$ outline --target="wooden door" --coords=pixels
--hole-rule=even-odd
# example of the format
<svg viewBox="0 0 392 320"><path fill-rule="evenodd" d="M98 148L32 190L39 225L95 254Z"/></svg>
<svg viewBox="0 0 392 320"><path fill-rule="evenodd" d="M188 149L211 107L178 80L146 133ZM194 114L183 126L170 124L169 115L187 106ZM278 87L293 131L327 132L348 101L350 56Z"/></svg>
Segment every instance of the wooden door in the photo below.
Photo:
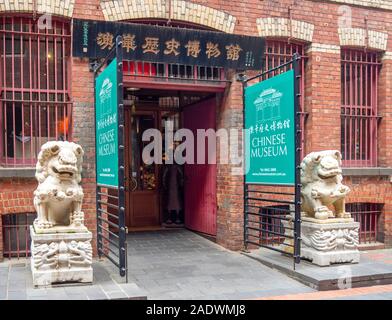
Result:
<svg viewBox="0 0 392 320"><path fill-rule="evenodd" d="M125 157L126 211L126 223L128 227L145 227L156 226L160 224L160 212L158 182L158 171L157 164L146 165L142 160L142 151L144 146L150 142L142 142L142 135L145 130L152 128L157 128L157 113L152 111L135 112L131 114L131 110L127 109L125 112L125 120L126 144Z"/></svg>
<svg viewBox="0 0 392 320"><path fill-rule="evenodd" d="M205 161L206 164L196 164L197 154L197 145L196 140L197 134L197 129L216 129L216 101L214 97L194 104L190 106L185 107L183 113L184 128L190 129L193 133L195 138L195 148L194 152L195 158L195 164L185 164L185 217L185 224L187 228L193 230L211 235L216 235L216 164L209 164ZM208 139L206 139L206 149L208 145ZM206 159L208 159L207 151L206 153Z"/></svg>

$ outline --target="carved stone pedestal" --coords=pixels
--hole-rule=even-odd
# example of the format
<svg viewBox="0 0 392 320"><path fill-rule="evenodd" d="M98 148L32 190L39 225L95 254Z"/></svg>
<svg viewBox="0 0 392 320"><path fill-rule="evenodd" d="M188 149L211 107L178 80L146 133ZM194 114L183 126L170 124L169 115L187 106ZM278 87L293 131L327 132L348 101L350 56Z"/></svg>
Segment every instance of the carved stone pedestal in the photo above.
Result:
<svg viewBox="0 0 392 320"><path fill-rule="evenodd" d="M88 231L80 233L52 233L40 234L36 233L32 225L30 228L32 242L31 243L31 267L34 286L46 286L54 283L77 282L93 282L92 256L92 248L91 243L92 237L92 233Z"/></svg>
<svg viewBox="0 0 392 320"><path fill-rule="evenodd" d="M321 266L326 266L339 263L358 263L360 258L360 253L358 249L359 239L359 223L350 218L335 218L323 220L306 217L302 217L301 230L301 258L309 260L314 264ZM284 221L284 225L287 235L292 234L292 231L286 227L293 228L293 223L290 221ZM286 238L284 243L292 245L292 239ZM282 249L292 248L282 244Z"/></svg>
<svg viewBox="0 0 392 320"><path fill-rule="evenodd" d="M359 223L350 218L346 219L342 218L338 218L323 220L303 217L301 227L301 257L305 259L311 260L315 265L326 266L337 263L359 263L360 255L358 248L359 240Z"/></svg>

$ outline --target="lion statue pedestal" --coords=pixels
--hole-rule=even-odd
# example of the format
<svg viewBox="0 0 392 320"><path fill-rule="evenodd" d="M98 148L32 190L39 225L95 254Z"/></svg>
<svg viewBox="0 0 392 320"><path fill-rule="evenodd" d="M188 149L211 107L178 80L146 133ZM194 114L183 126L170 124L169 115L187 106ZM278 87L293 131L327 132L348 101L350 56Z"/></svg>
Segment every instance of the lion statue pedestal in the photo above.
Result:
<svg viewBox="0 0 392 320"><path fill-rule="evenodd" d="M80 145L71 142L51 141L43 145L39 154L36 169L36 177L38 181L38 186L34 193L34 205L37 212L37 217L30 229L31 237L31 267L33 278L33 285L38 286L45 286L53 283L76 282L92 282L93 278L92 261L92 248L91 244L92 234L84 225L84 214L81 210L83 191L80 185L81 177L83 150Z"/></svg>
<svg viewBox="0 0 392 320"><path fill-rule="evenodd" d="M359 240L359 223L353 220L350 213L345 212L345 197L351 191L348 187L342 184L341 155L339 151L335 150L326 150L328 151L314 152L307 155L303 160L301 164L301 240L301 258L309 260L313 263L320 266L326 266L337 263L359 263L360 255L358 248ZM288 217L292 219L283 222L287 236L292 233L293 224L292 221L293 217ZM286 238L285 243L292 245L292 239ZM282 247L288 248L285 244Z"/></svg>

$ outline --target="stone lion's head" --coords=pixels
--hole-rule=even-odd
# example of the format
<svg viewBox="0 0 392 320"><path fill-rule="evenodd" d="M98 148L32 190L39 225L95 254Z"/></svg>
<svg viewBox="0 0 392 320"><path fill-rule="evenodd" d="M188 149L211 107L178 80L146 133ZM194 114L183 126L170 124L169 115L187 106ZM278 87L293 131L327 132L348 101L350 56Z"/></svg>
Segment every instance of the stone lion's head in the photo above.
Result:
<svg viewBox="0 0 392 320"><path fill-rule="evenodd" d="M341 165L341 153L337 150L327 150L325 151L317 152L313 152L307 155L303 160L301 164L301 182L306 183L317 180L324 180L334 178L342 174Z"/></svg>
<svg viewBox="0 0 392 320"><path fill-rule="evenodd" d="M38 156L38 161L36 167L36 178L41 184L49 175L57 178L60 180L76 180L78 184L81 181L82 159L84 153L82 147L76 143L64 141L50 141L42 145L41 150Z"/></svg>

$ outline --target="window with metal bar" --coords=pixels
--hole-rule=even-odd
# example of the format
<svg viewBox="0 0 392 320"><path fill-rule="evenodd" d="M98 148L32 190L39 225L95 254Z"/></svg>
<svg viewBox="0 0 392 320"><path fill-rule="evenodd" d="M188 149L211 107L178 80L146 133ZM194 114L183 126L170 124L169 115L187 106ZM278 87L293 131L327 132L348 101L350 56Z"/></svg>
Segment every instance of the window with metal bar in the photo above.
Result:
<svg viewBox="0 0 392 320"><path fill-rule="evenodd" d="M305 51L305 45L302 43L291 42L279 40L267 40L265 47L265 53L264 70L268 70L274 68L287 62L291 60L294 53L298 53L302 58L300 64L301 75L302 75L300 83L300 94L301 94L299 107L301 115L300 117L301 133L301 160L305 154L304 142L305 134L304 130L305 128L306 114L304 106L305 102L305 64L306 60ZM293 65L288 65L286 68L280 69L275 72L270 74L270 76L274 76L278 73L287 71L291 69Z"/></svg>
<svg viewBox="0 0 392 320"><path fill-rule="evenodd" d="M37 20L19 15L11 17L0 16L0 165L7 166L34 166L41 145L49 140L66 140L70 139L71 117L71 104L70 100L68 67L70 55L70 26L68 22L53 19L50 27L40 28Z"/></svg>
<svg viewBox="0 0 392 320"><path fill-rule="evenodd" d="M378 234L379 222L381 215L383 204L371 203L347 203L346 206L346 211L350 212L355 221L360 222L359 235L359 240L360 244L369 244L378 242Z"/></svg>
<svg viewBox="0 0 392 320"><path fill-rule="evenodd" d="M343 160L343 165L349 167L362 167L377 166L377 135L378 113L378 87L379 71L381 66L380 55L376 52L370 52L363 50L343 49L341 55L341 148Z"/></svg>

